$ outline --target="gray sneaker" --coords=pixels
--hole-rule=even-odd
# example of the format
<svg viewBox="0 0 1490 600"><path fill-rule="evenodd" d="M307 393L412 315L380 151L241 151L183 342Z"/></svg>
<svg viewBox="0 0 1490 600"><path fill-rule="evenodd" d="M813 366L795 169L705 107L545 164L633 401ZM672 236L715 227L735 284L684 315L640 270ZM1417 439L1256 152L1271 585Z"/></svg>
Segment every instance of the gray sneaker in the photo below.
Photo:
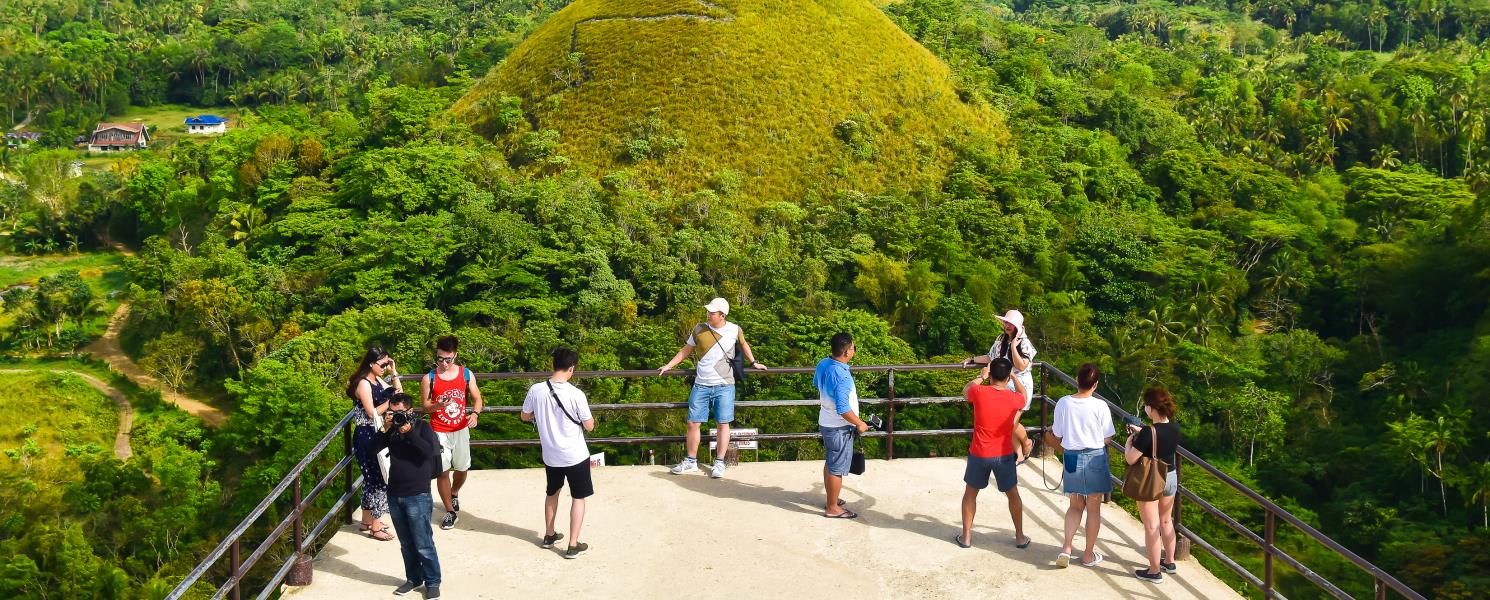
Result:
<svg viewBox="0 0 1490 600"><path fill-rule="evenodd" d="M699 470L698 464L696 460L685 459L671 469L671 473L676 475Z"/></svg>
<svg viewBox="0 0 1490 600"><path fill-rule="evenodd" d="M392 593L396 596L404 596L421 585L407 581L406 581L395 589Z"/></svg>
<svg viewBox="0 0 1490 600"><path fill-rule="evenodd" d="M427 585L424 598L427 600L434 600L440 598L440 589L438 585Z"/></svg>
<svg viewBox="0 0 1490 600"><path fill-rule="evenodd" d="M723 478L726 468L724 461L716 461L713 465L709 477L717 479Z"/></svg>
<svg viewBox="0 0 1490 600"><path fill-rule="evenodd" d="M579 544L569 546L563 557L569 559L574 559L589 550L589 544L581 543Z"/></svg>

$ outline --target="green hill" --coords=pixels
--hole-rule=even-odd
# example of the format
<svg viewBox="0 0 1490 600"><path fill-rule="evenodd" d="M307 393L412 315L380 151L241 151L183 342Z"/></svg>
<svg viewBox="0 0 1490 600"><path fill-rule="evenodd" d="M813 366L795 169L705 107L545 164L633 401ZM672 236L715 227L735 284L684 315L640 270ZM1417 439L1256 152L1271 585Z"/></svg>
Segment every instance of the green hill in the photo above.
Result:
<svg viewBox="0 0 1490 600"><path fill-rule="evenodd" d="M947 66L910 38L867 0L579 0L551 17L453 107L457 115L514 150L520 162L546 141L537 131L554 130L560 135L554 154L603 172L629 168L645 182L684 193L731 178L748 199L792 199L808 191L824 193L848 189L870 192L938 186L952 157L948 144L971 135L1002 142L1007 136L1001 117L985 105L960 99ZM543 165L542 155L525 158Z"/></svg>

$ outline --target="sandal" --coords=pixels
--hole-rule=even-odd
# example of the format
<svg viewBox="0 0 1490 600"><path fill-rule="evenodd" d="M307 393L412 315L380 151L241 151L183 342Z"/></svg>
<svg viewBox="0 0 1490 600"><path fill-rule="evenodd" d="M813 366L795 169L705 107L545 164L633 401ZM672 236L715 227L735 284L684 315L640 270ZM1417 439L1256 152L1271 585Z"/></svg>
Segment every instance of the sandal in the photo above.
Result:
<svg viewBox="0 0 1490 600"><path fill-rule="evenodd" d="M396 538L395 536L389 532L389 527L385 525L381 528L372 530L367 534L370 538L381 541L390 541Z"/></svg>
<svg viewBox="0 0 1490 600"><path fill-rule="evenodd" d="M953 541L961 548L971 548L970 544L964 542L961 534L959 533L954 535Z"/></svg>
<svg viewBox="0 0 1490 600"><path fill-rule="evenodd" d="M1029 547L1032 541L1032 539L1025 535L1025 541L1022 543L1016 543L1015 546L1018 549L1025 549Z"/></svg>
<svg viewBox="0 0 1490 600"><path fill-rule="evenodd" d="M1094 558L1091 562L1087 562L1083 561L1081 564L1085 567L1094 567L1100 564L1104 561L1104 556L1099 552L1094 550L1093 553Z"/></svg>
<svg viewBox="0 0 1490 600"><path fill-rule="evenodd" d="M835 515L824 514L824 518L839 519L856 519L859 515L853 511L845 509L844 511Z"/></svg>

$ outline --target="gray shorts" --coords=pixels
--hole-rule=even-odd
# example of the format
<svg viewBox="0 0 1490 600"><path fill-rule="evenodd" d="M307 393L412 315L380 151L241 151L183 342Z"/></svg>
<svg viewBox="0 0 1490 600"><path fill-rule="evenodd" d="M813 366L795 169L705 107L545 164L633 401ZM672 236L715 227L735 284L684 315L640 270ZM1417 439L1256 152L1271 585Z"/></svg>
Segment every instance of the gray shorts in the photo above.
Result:
<svg viewBox="0 0 1490 600"><path fill-rule="evenodd" d="M820 431L825 449L825 465L830 475L841 476L847 475L851 466L853 451L853 441L855 428L852 424L848 426L828 428L820 426Z"/></svg>
<svg viewBox="0 0 1490 600"><path fill-rule="evenodd" d="M998 492L1007 492L1018 484L1016 467L1017 455L1012 453L1004 456L994 457L981 457L969 455L967 459L964 477L964 482L970 487L981 490L987 488L991 474L995 478Z"/></svg>

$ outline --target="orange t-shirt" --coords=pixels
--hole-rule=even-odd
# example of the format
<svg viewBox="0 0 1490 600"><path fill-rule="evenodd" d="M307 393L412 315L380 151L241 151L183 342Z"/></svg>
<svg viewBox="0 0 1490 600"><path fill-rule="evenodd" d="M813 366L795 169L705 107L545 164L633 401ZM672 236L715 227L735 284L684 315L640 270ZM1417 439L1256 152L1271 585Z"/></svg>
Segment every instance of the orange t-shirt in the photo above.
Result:
<svg viewBox="0 0 1490 600"><path fill-rule="evenodd" d="M1013 416L1024 408L1025 400L1023 395L1005 388L986 385L975 385L968 391L967 398L974 408L974 430L969 450L970 455L982 458L990 458L1014 454L1012 434Z"/></svg>

